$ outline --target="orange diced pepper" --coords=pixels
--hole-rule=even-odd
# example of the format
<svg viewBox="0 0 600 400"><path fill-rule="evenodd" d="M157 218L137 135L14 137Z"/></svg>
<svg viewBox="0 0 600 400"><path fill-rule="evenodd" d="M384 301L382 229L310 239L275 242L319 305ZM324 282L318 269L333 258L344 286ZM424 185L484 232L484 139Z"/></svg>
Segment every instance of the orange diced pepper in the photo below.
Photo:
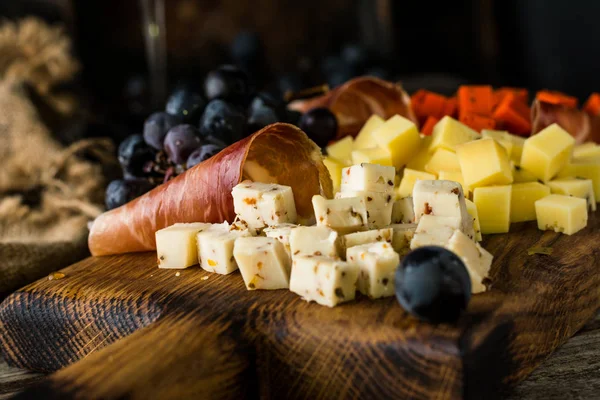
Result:
<svg viewBox="0 0 600 400"><path fill-rule="evenodd" d="M598 93L592 93L587 100L584 106L584 111L585 111L591 115L596 115L600 114L600 94Z"/></svg>
<svg viewBox="0 0 600 400"><path fill-rule="evenodd" d="M445 104L443 112L443 116L448 116L453 117L453 118L457 116L458 108L458 99L455 97L450 97L452 98L448 98Z"/></svg>
<svg viewBox="0 0 600 400"><path fill-rule="evenodd" d="M457 94L459 110L459 117L462 119L464 115L473 114L477 114L480 116L488 117L492 114L493 96L492 87L488 85L482 86L474 86L464 85L459 87Z"/></svg>
<svg viewBox="0 0 600 400"><path fill-rule="evenodd" d="M570 108L576 108L578 104L578 99L576 98L557 91L542 90L537 92L536 99L542 102L553 104L558 104L563 105Z"/></svg>
<svg viewBox="0 0 600 400"><path fill-rule="evenodd" d="M411 99L413 110L419 120L425 120L427 117L432 116L439 118L443 116L443 112L446 101L446 97L436 93L421 89L414 94Z"/></svg>
<svg viewBox="0 0 600 400"><path fill-rule="evenodd" d="M531 121L530 110L527 104L518 99L515 94L509 93L511 94L506 95L500 104L496 108L494 112L493 117L497 122L510 132L519 135L529 135L531 131Z"/></svg>
<svg viewBox="0 0 600 400"><path fill-rule="evenodd" d="M433 131L433 127L436 125L439 120L438 118L431 116L429 116L424 124L421 129L421 133L422 133L427 136L431 135Z"/></svg>
<svg viewBox="0 0 600 400"><path fill-rule="evenodd" d="M528 90L523 88L503 87L495 90L493 95L494 99L493 109L495 109L502 101L507 94L512 94L519 100L528 105Z"/></svg>
<svg viewBox="0 0 600 400"><path fill-rule="evenodd" d="M495 129L496 125L496 121L490 117L481 115L474 113L467 113L461 115L459 120L464 124L470 127L475 131L479 132L483 129Z"/></svg>

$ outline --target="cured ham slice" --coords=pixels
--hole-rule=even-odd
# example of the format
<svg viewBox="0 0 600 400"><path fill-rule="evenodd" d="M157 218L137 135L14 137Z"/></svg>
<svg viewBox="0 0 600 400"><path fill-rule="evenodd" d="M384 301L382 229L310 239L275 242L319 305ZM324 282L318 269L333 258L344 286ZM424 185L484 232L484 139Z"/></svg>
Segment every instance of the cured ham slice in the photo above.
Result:
<svg viewBox="0 0 600 400"><path fill-rule="evenodd" d="M175 178L132 201L118 208L104 213L95 220L90 230L88 244L92 255L97 256L155 250L155 231L179 222L207 222L218 223L235 219L231 189L245 178L266 183L277 183L292 187L299 220L307 222L314 218L311 200L316 193L332 198L332 182L324 165L319 147L307 137L304 132L292 125L277 123L266 127L252 135L230 146L211 158L201 163Z"/></svg>
<svg viewBox="0 0 600 400"><path fill-rule="evenodd" d="M400 84L386 81L372 77L360 77L351 80L322 96L305 100L298 100L290 103L289 108L302 112L318 107L327 107L335 114L338 120L338 126L337 139L348 135L356 136L366 121L375 113L386 120L397 114L412 120L417 123L417 119L412 111L410 98Z"/></svg>
<svg viewBox="0 0 600 400"><path fill-rule="evenodd" d="M569 107L559 104L553 104L534 100L532 107L532 134L535 134L551 124L556 123L568 132L575 138L577 143L583 143L589 141L600 143L600 117L591 115L584 111L576 108Z"/></svg>

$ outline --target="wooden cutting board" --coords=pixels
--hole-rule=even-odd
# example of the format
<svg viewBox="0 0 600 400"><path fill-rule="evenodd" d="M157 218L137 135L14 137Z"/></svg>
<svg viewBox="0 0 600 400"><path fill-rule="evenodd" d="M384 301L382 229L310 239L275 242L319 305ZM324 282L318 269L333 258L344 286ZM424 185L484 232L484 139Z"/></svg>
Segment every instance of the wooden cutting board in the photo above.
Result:
<svg viewBox="0 0 600 400"><path fill-rule="evenodd" d="M495 255L492 273L494 289L473 297L466 315L455 325L434 325L422 323L405 313L394 298L371 301L365 298L332 309L305 302L289 291L247 291L238 272L225 277L207 273L196 267L180 271L156 269L155 254L139 254L87 259L63 270L64 279L43 279L14 293L0 305L0 340L4 357L16 366L43 371L57 371L40 386L25 393L25 397L45 396L95 398L378 398L491 398L525 377L549 354L575 333L600 308L600 249L600 218L595 214L584 231L572 236L538 231L533 223L514 225L509 234L486 237L485 247ZM527 255L527 249L536 246L553 247L552 255Z"/></svg>

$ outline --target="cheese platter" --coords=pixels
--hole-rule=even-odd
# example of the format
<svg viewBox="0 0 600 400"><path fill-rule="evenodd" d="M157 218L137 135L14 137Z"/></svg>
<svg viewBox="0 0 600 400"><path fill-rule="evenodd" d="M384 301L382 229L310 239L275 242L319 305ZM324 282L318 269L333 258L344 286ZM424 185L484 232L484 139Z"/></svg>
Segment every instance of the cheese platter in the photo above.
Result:
<svg viewBox="0 0 600 400"><path fill-rule="evenodd" d="M361 77L321 97L294 105L299 109L321 103L334 112L340 124L323 152L302 130L283 122L267 126L143 195L98 217L90 228L89 247L93 256L14 293L0 307L1 348L6 359L17 366L48 372L58 371L28 394L46 391L58 397L118 398L122 397L401 398L467 398L496 397L527 376L542 360L577 331L600 308L597 241L600 235L596 204L600 190L596 144L584 142L558 124L549 123L527 138L489 127L471 114L454 119L450 110L433 125L429 135L421 133L417 118L401 86ZM473 94L473 88L460 88L460 93Z"/></svg>

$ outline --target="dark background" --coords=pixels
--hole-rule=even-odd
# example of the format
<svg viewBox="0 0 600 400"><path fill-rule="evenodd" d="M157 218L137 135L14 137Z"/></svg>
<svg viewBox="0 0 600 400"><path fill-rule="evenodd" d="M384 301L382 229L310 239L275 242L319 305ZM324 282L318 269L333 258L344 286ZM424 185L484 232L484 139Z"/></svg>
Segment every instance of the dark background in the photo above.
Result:
<svg viewBox="0 0 600 400"><path fill-rule="evenodd" d="M183 79L200 81L207 70L228 60L228 45L240 30L257 32L264 45L265 61L259 80L261 85L266 85L291 72L302 77L304 86L320 84L319 66L327 56L338 51L343 44L350 42L364 44L392 72L392 78L402 80L410 91L424 86L450 95L458 84L468 82L527 87L533 90L544 88L564 91L583 100L592 92L600 90L600 75L597 71L600 60L600 26L597 22L600 15L600 0L491 0L473 1L313 0L291 1L257 0L244 2L236 0L166 0L167 40L169 81L171 85ZM131 111L130 96L141 98L137 113L148 113L146 79L147 75L140 2L131 0L0 0L0 14L11 19L33 13L51 21L64 21L75 40L75 49L84 66L81 81L97 108L120 118L127 118Z"/></svg>

